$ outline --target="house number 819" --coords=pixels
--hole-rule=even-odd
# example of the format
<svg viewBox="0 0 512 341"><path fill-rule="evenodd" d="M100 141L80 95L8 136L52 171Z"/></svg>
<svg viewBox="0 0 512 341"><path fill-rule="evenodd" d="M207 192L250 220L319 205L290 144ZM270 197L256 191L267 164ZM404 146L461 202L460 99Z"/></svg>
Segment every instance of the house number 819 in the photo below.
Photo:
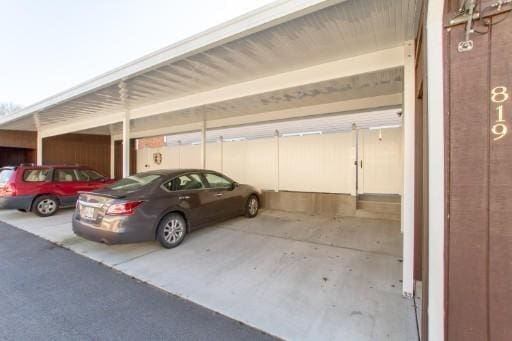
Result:
<svg viewBox="0 0 512 341"><path fill-rule="evenodd" d="M503 104L500 104L505 102L509 99L509 95L506 87L502 86L498 86L491 90L491 100L492 102L500 105L496 107L497 114L497 118L494 125L492 126L491 131L494 136L494 142L506 136L508 132L508 127L506 121L503 117Z"/></svg>

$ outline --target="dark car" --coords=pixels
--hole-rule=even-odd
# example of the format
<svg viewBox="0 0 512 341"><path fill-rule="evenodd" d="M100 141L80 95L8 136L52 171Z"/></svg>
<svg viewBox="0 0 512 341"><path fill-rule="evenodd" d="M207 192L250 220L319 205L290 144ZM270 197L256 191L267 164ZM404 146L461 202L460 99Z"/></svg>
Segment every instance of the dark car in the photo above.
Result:
<svg viewBox="0 0 512 341"><path fill-rule="evenodd" d="M221 173L206 170L189 169L185 170L163 170L140 173L123 179L102 189L80 195L73 218L73 231L78 235L90 240L110 244L139 242L157 239L164 248L171 248L180 244L187 233L206 225L242 215L252 218L258 214L261 191L251 186L239 184Z"/></svg>
<svg viewBox="0 0 512 341"><path fill-rule="evenodd" d="M89 191L101 188L112 181L96 171L85 166L53 165L38 166L33 164L23 164L19 166L0 168L0 208L7 209L17 209L21 211L32 211L40 216L46 217L55 214L60 207L73 207L77 201L79 191Z"/></svg>

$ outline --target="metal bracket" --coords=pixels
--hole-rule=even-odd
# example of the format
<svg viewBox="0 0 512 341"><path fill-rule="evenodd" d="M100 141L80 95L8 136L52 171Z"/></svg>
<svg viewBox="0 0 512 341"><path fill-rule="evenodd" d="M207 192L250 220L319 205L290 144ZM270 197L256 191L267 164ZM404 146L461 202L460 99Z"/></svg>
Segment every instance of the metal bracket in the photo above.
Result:
<svg viewBox="0 0 512 341"><path fill-rule="evenodd" d="M483 9L482 8L482 13L476 11L476 0L462 0L458 15L449 21L445 27L448 28L463 24L465 25L465 31L464 40L459 42L458 47L458 52L466 52L473 49L473 42L470 38L470 34L474 33L473 25L474 21L479 20L507 12L512 10L512 0L499 0Z"/></svg>
<svg viewBox="0 0 512 341"><path fill-rule="evenodd" d="M466 24L464 41L459 42L458 47L458 52L465 52L469 51L473 49L473 42L470 38L470 34L473 33L472 25L473 23L473 17L476 6L476 0L465 0L462 5L459 11L463 13L467 14L467 19Z"/></svg>

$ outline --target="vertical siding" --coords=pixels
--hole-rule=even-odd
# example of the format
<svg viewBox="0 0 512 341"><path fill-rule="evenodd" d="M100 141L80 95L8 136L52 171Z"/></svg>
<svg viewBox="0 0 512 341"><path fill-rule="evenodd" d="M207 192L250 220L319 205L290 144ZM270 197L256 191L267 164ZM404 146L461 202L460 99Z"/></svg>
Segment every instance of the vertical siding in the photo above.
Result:
<svg viewBox="0 0 512 341"><path fill-rule="evenodd" d="M180 168L202 168L201 161L201 145L186 145L180 147L180 157L179 155L180 163Z"/></svg>
<svg viewBox="0 0 512 341"><path fill-rule="evenodd" d="M350 193L353 185L352 180L353 163L352 146L352 133L341 133L325 135L281 138L279 148L279 190L313 192L336 193Z"/></svg>
<svg viewBox="0 0 512 341"><path fill-rule="evenodd" d="M251 184L265 190L274 190L278 179L280 190L289 191L335 193L350 193L355 185L352 173L354 169L352 132L322 135L283 137L279 139L279 157L275 138L271 138L243 141L223 142L221 155L221 144L217 142L206 144L206 165L208 169L221 171L238 182ZM378 193L400 193L402 178L401 155L401 129L384 129L382 142L378 140L378 131L372 131L361 134L361 142L368 158L364 168L364 181L367 192ZM180 146L153 148L142 148L137 151L137 171L142 171L163 168L200 168L200 145L184 145ZM153 154L157 152L163 153L162 165L156 165L153 161ZM279 180L276 170L279 166Z"/></svg>
<svg viewBox="0 0 512 341"><path fill-rule="evenodd" d="M105 175L110 175L110 136L91 135L79 134L67 134L65 135L57 136L44 139L43 150L43 162L46 164L78 164L90 167Z"/></svg>
<svg viewBox="0 0 512 341"><path fill-rule="evenodd" d="M494 27L486 34L472 34L471 38L474 42L474 50L460 54L457 50L457 45L464 35L463 27L459 26L447 31L448 48L446 52L449 92L446 99L448 107L446 114L448 125L447 137L449 146L448 163L448 203L449 221L447 231L447 267L446 271L447 289L447 340L486 340L501 341L512 339L512 165L510 157L512 153L512 133L495 142L489 130L496 119L496 104L490 103L490 90L497 86L505 86L512 92L512 70L510 57L512 53L512 18L510 17ZM512 99L504 104L504 115L510 130L512 121ZM491 3L483 0L482 6ZM454 1L452 7L457 8Z"/></svg>
<svg viewBox="0 0 512 341"><path fill-rule="evenodd" d="M389 129L382 129L382 140L379 140L379 130L362 130L360 133L360 141L363 145L363 153L362 157L363 163L363 175L360 184L362 184L361 190L365 193L396 194L400 194L402 189L402 128L391 128Z"/></svg>
<svg viewBox="0 0 512 341"><path fill-rule="evenodd" d="M0 147L22 148L27 149L36 149L36 132L24 131L0 130Z"/></svg>
<svg viewBox="0 0 512 341"><path fill-rule="evenodd" d="M276 160L276 146L274 138L247 141L233 142L225 142L223 146L223 170L225 174L242 183L249 183L262 189L269 190L274 188L276 180L275 174Z"/></svg>
<svg viewBox="0 0 512 341"><path fill-rule="evenodd" d="M208 143L206 146L206 168L209 169L221 172L222 171L221 158L221 143Z"/></svg>

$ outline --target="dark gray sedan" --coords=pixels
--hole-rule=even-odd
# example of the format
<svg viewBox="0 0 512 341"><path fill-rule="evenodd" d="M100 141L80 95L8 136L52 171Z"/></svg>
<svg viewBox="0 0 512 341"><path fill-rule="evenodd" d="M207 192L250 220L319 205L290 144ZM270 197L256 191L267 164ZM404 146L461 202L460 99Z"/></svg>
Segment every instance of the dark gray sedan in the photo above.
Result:
<svg viewBox="0 0 512 341"><path fill-rule="evenodd" d="M188 233L203 226L242 215L251 218L256 216L259 208L261 191L251 186L239 184L222 174L214 171L192 169L163 170L140 173L123 179L102 189L80 194L72 221L74 233L89 240L111 244L158 240L165 248L171 248L179 245Z"/></svg>

